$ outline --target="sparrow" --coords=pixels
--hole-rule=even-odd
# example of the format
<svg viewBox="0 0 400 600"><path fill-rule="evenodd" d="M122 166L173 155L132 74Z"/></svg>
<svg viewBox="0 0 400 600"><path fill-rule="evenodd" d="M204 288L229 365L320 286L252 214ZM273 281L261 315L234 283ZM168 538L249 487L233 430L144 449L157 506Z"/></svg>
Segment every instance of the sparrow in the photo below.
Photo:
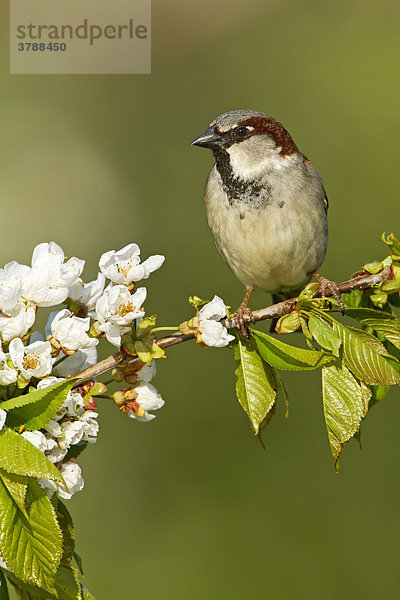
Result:
<svg viewBox="0 0 400 600"><path fill-rule="evenodd" d="M243 330L243 318L251 292L255 287L272 294L274 302L292 297L315 275L320 280L322 296L333 283L316 273L326 254L328 235L327 215L328 201L321 176L298 147L289 133L280 122L262 112L241 109L227 112L217 117L203 133L193 141L192 145L212 149L215 161L206 182L204 199L208 223L218 251L236 276L246 286L246 294L236 314Z"/></svg>

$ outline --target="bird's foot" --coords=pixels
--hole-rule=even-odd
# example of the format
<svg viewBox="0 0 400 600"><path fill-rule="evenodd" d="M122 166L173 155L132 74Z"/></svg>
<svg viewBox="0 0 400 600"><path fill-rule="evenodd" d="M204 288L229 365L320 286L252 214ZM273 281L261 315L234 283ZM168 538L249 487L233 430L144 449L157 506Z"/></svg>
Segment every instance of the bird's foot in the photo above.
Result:
<svg viewBox="0 0 400 600"><path fill-rule="evenodd" d="M329 291L328 295L333 297L337 302L343 316L345 313L345 307L343 302L341 298L341 294L338 285L334 282L322 276L315 272L314 271L313 276L320 282L320 288L319 288L321 296L324 299Z"/></svg>
<svg viewBox="0 0 400 600"><path fill-rule="evenodd" d="M236 321L238 327L240 331L245 338L249 338L248 325L253 321L253 314L250 308L245 305L240 305L233 315L233 317Z"/></svg>
<svg viewBox="0 0 400 600"><path fill-rule="evenodd" d="M253 316L251 309L247 306L249 298L255 286L247 286L245 295L241 304L235 312L233 316L236 320L240 331L245 338L249 337L248 327L247 329L248 324L252 322Z"/></svg>

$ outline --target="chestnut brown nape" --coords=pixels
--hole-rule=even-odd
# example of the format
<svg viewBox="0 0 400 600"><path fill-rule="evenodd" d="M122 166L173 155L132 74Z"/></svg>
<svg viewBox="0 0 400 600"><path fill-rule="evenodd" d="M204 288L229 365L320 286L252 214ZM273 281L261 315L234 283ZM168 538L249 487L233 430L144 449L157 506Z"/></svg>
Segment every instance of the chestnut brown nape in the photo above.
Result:
<svg viewBox="0 0 400 600"><path fill-rule="evenodd" d="M240 122L240 125L253 127L255 134L268 134L273 138L277 147L281 147L280 156L288 156L299 152L298 148L287 130L276 120L268 117L254 116Z"/></svg>

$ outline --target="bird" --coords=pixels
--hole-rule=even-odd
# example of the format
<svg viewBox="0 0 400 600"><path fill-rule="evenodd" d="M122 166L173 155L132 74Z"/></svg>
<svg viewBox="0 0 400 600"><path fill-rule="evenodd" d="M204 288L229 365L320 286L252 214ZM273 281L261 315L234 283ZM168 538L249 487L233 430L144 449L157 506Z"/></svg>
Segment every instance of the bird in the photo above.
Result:
<svg viewBox="0 0 400 600"><path fill-rule="evenodd" d="M223 113L211 122L210 127L193 141L192 145L212 150L215 162L210 172L205 186L204 199L208 224L219 253L246 289L244 298L236 313L242 332L246 332L244 315L252 314L247 305L251 292L256 288L271 293L275 302L292 297L308 283L313 275L320 281L321 296L329 289L343 309L337 284L316 273L325 258L328 240L328 226L327 222L328 200L321 176L308 159L299 149L290 134L280 122L263 112L245 109L239 109Z"/></svg>

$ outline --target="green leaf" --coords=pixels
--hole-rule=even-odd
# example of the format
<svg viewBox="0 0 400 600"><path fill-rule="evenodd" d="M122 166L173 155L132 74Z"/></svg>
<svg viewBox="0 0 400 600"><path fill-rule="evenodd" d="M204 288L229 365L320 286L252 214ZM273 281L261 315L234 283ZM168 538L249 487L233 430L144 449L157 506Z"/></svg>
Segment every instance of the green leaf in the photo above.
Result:
<svg viewBox="0 0 400 600"><path fill-rule="evenodd" d="M381 237L382 241L390 247L391 253L398 255L400 255L400 243L396 238L393 233L389 234L386 238L386 233L383 233Z"/></svg>
<svg viewBox="0 0 400 600"><path fill-rule="evenodd" d="M274 403L270 410L259 426L259 430L258 431L257 436L263 448L265 449L265 445L263 439L263 433L275 414L276 410L276 404Z"/></svg>
<svg viewBox="0 0 400 600"><path fill-rule="evenodd" d="M346 327L336 321L335 324L342 337L343 347L343 361L357 378L369 385L390 385L400 383L400 374L396 371L385 357L380 354L380 350L377 344L380 344L378 340L371 342L370 338L375 339L360 330L356 330Z"/></svg>
<svg viewBox="0 0 400 600"><path fill-rule="evenodd" d="M121 347L125 350L128 355L134 356L136 353L132 331L129 331L121 336Z"/></svg>
<svg viewBox="0 0 400 600"><path fill-rule="evenodd" d="M400 294L398 293L392 293L389 298L389 300L390 304L396 307L400 308Z"/></svg>
<svg viewBox="0 0 400 600"><path fill-rule="evenodd" d="M151 353L153 358L156 359L164 358L166 357L166 353L164 349L159 346L158 344L153 341L151 343Z"/></svg>
<svg viewBox="0 0 400 600"><path fill-rule="evenodd" d="M56 519L54 508L45 492L34 479L29 478L26 503L28 519L20 512L3 483L0 481L0 552L9 567L16 576L26 582L39 587L51 593L55 593L54 578L62 553L62 535Z"/></svg>
<svg viewBox="0 0 400 600"><path fill-rule="evenodd" d="M258 434L260 426L274 405L276 394L276 383L273 371L270 366L265 364L258 353L252 341L242 339L237 335L238 339L237 343L234 347L236 384L236 391L237 397L241 405L249 417L254 433Z"/></svg>
<svg viewBox="0 0 400 600"><path fill-rule="evenodd" d="M54 600L55 598L54 594L47 592L42 588L37 587L27 583L18 578L10 571L6 571L7 578L12 584L14 588L17 593L20 600Z"/></svg>
<svg viewBox="0 0 400 600"><path fill-rule="evenodd" d="M289 345L268 335L257 330L250 330L255 340L262 359L275 368L285 370L293 370L293 371L314 369L318 368L324 364L333 360L333 357L320 351L303 349Z"/></svg>
<svg viewBox="0 0 400 600"><path fill-rule="evenodd" d="M384 311L380 311L366 308L362 309L351 309L346 311L346 314L351 317L362 323L368 327L375 330L392 343L395 347L400 348L400 320L393 315Z"/></svg>
<svg viewBox="0 0 400 600"><path fill-rule="evenodd" d="M7 583L6 578L2 570L0 570L0 600L9 600L9 597Z"/></svg>
<svg viewBox="0 0 400 600"><path fill-rule="evenodd" d="M372 303L379 308L382 308L387 304L388 300L388 294L384 292L382 292L377 289L369 296Z"/></svg>
<svg viewBox="0 0 400 600"><path fill-rule="evenodd" d="M335 469L339 470L339 459L345 443L351 439L359 429L361 421L368 409L368 403L371 393L367 386L360 385L348 369L343 365L331 365L323 367L322 372L323 403L325 420L332 454L335 462Z"/></svg>
<svg viewBox="0 0 400 600"><path fill-rule="evenodd" d="M62 381L43 389L33 391L21 396L9 400L1 404L2 409L8 411L7 421L7 425L14 427L18 427L24 425L25 430L32 431L40 429L46 426L63 404L69 392L74 385L74 381Z"/></svg>
<svg viewBox="0 0 400 600"><path fill-rule="evenodd" d="M55 581L55 585L58 600L82 600L81 589L78 574L76 569L62 565L61 564L57 571Z"/></svg>
<svg viewBox="0 0 400 600"><path fill-rule="evenodd" d="M62 563L69 566L74 553L75 545L75 535L73 523L70 513L64 503L56 497L53 503L55 506L57 519L63 536L63 548Z"/></svg>
<svg viewBox="0 0 400 600"><path fill-rule="evenodd" d="M154 327L155 329L157 316L155 315L154 315L150 317L146 317L136 325L136 329L137 337L140 338L144 337L150 334L153 328L154 330Z"/></svg>
<svg viewBox="0 0 400 600"><path fill-rule="evenodd" d="M204 300L196 296L190 296L188 300L189 303L196 309L198 309L205 305L210 301L208 300Z"/></svg>
<svg viewBox="0 0 400 600"><path fill-rule="evenodd" d="M277 332L283 334L288 333L292 333L300 328L301 325L300 320L300 316L296 311L291 313L283 316L279 319L275 328Z"/></svg>
<svg viewBox="0 0 400 600"><path fill-rule="evenodd" d="M145 363L150 364L153 359L164 358L166 354L164 350L149 337L145 337L139 340L135 340L132 335L132 332L128 332L121 337L121 345L126 352L130 355L133 356L137 355L140 360Z"/></svg>
<svg viewBox="0 0 400 600"><path fill-rule="evenodd" d="M150 365L153 358L157 359L165 357L165 351L152 340L150 338L145 340L141 340L135 341L135 350L138 357L141 361Z"/></svg>
<svg viewBox="0 0 400 600"><path fill-rule="evenodd" d="M321 347L331 352L338 358L339 353L342 342L341 338L335 330L332 325L321 319L313 315L310 315L308 323L309 330L314 338Z"/></svg>
<svg viewBox="0 0 400 600"><path fill-rule="evenodd" d="M82 600L95 600L94 596L90 593L88 589L81 583L81 588Z"/></svg>
<svg viewBox="0 0 400 600"><path fill-rule="evenodd" d="M392 279L384 280L379 286L379 290L383 292L390 293L396 292L400 291L400 265L397 263L393 263L391 269L392 267Z"/></svg>
<svg viewBox="0 0 400 600"><path fill-rule="evenodd" d="M367 344L375 351L379 354L386 357L391 359L397 362L396 358L390 354L386 347L374 336L370 334L364 330L358 328L354 328L350 326L346 326L346 328L349 332L353 333L361 339Z"/></svg>
<svg viewBox="0 0 400 600"><path fill-rule="evenodd" d="M81 557L75 550L73 553L73 557L77 566L79 570L82 575L84 574L83 566L83 562Z"/></svg>
<svg viewBox="0 0 400 600"><path fill-rule="evenodd" d="M25 475L58 481L64 481L58 470L43 453L21 435L8 428L4 427L0 434L0 467L9 473L14 473L18 475Z"/></svg>
<svg viewBox="0 0 400 600"><path fill-rule="evenodd" d="M346 308L356 308L362 305L364 298L364 294L363 290L361 290L357 289L357 290L350 291L352 292L342 294L342 301L343 301Z"/></svg>
<svg viewBox="0 0 400 600"><path fill-rule="evenodd" d="M147 344L141 341L135 341L134 346L135 352L140 360L145 363L149 365L151 362L153 358L151 351L151 347Z"/></svg>
<svg viewBox="0 0 400 600"><path fill-rule="evenodd" d="M313 299L314 296L318 289L319 285L319 283L315 282L311 282L302 290L298 296L298 302L300 303L304 300L309 300Z"/></svg>
<svg viewBox="0 0 400 600"><path fill-rule="evenodd" d="M372 397L370 402L369 404L369 408L374 405L385 397L388 392L390 388L390 386L372 386L371 389L372 393Z"/></svg>
<svg viewBox="0 0 400 600"><path fill-rule="evenodd" d="M363 266L363 269L372 274L374 274L378 273L382 270L383 266L382 262L372 262Z"/></svg>
<svg viewBox="0 0 400 600"><path fill-rule="evenodd" d="M14 473L7 473L4 469L0 469L0 478L18 507L26 517L28 516L26 511L25 502L26 494L27 490L28 476L17 475Z"/></svg>

